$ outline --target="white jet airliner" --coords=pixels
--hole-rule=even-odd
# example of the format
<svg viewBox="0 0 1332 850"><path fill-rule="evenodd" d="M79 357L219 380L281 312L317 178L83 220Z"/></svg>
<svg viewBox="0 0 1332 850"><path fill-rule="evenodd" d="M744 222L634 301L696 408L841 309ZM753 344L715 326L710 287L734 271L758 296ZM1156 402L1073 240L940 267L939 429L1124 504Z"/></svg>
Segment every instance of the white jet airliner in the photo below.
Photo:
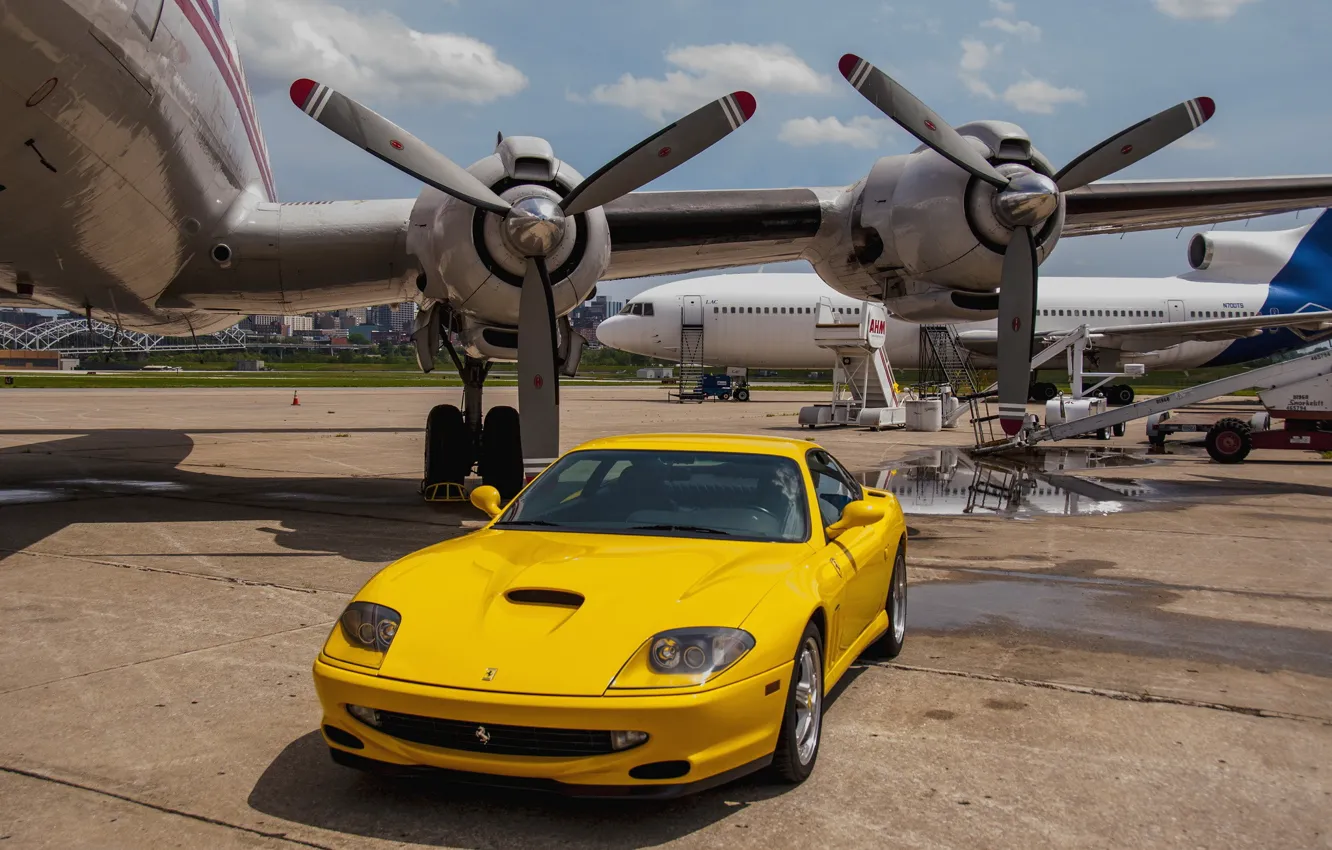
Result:
<svg viewBox="0 0 1332 850"><path fill-rule="evenodd" d="M1325 211L1313 225L1282 231L1228 234L1219 244L1211 234L1199 234L1190 242L1189 257L1193 272L1169 278L1047 277L1038 297L1036 326L1038 344L1088 324L1096 347L1093 365L1103 370L1139 362L1151 369L1184 369L1237 364L1304 347L1332 336L1332 211ZM704 309L704 365L776 369L828 368L831 354L813 343L814 313L819 301L829 302L836 317L856 321L867 303L841 295L812 273L727 274L676 281L648 289L628 301L619 315L607 319L596 329L599 342L614 348L666 360L679 359L683 302L686 298L699 297ZM895 368L918 368L920 325L894 317L888 323L884 351ZM977 368L994 367L997 331L994 320L955 325ZM1132 401L1131 389L1116 401Z"/></svg>

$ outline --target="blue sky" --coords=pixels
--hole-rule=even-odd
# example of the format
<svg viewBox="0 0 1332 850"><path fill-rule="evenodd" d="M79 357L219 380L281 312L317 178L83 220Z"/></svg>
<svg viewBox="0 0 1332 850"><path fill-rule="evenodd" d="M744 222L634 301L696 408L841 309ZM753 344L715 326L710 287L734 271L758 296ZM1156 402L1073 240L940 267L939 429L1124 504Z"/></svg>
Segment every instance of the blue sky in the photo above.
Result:
<svg viewBox="0 0 1332 850"><path fill-rule="evenodd" d="M311 76L348 92L465 165L491 152L496 132L545 136L559 155L587 174L667 121L737 87L754 91L760 105L753 120L714 148L652 185L651 189L845 185L864 176L877 156L906 152L914 146L906 133L884 122L836 73L837 59L847 51L861 54L891 74L954 124L988 117L1016 121L1057 165L1113 133L1185 98L1208 94L1218 102L1217 115L1201 132L1118 175L1127 178L1332 173L1328 43L1332 38L1332 4L1283 0L948 0L925 2L859 0L661 0L655 3L493 0L223 0L235 21L283 201L415 196L419 186L319 127L291 105L285 89L294 77ZM1188 231L1064 240L1042 270L1047 274L1167 275L1184 271ZM1294 216L1255 220L1250 227L1292 226ZM658 281L616 284L608 290L622 295Z"/></svg>

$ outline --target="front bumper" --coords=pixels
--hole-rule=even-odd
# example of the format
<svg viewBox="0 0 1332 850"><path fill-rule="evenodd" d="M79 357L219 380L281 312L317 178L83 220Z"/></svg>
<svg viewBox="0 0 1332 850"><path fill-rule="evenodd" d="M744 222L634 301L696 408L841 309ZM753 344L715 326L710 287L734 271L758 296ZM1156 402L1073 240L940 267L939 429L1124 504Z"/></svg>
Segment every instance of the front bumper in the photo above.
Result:
<svg viewBox="0 0 1332 850"><path fill-rule="evenodd" d="M775 748L793 665L789 664L734 684L699 693L631 696L562 697L498 693L432 686L378 677L344 668L321 657L314 664L314 680L323 711L324 737L340 763L384 773L438 773L447 779L533 788L577 795L675 796L725 782L767 765ZM438 718L496 724L571 729L636 730L648 733L648 742L631 749L603 755L572 757L508 756L435 747L394 738L350 716L346 704ZM635 767L669 761L688 761L689 772L670 780L636 779L629 774ZM355 749L338 731L355 736L364 746Z"/></svg>

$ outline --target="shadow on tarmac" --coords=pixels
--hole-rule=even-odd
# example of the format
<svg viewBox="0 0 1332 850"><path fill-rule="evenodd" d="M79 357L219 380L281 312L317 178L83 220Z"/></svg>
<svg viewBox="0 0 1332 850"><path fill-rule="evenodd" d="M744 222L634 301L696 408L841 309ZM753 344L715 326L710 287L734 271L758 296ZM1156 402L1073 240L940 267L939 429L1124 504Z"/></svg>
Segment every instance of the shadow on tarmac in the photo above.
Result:
<svg viewBox="0 0 1332 850"><path fill-rule="evenodd" d="M462 521L480 519L480 514L467 504L427 505L420 500L415 481L399 477L349 476L330 464L328 476L271 476L254 469L247 478L187 462L196 446L190 435L182 431L145 429L97 431L34 429L0 431L0 436L31 435L44 438L66 434L72 436L0 449L0 550L22 551L75 523L254 521L258 529L272 533L278 546L294 552L333 552L353 561L384 562L464 532ZM205 432L249 438L256 434L321 434L394 433L413 430L394 428L303 428ZM382 524L368 535L366 519Z"/></svg>

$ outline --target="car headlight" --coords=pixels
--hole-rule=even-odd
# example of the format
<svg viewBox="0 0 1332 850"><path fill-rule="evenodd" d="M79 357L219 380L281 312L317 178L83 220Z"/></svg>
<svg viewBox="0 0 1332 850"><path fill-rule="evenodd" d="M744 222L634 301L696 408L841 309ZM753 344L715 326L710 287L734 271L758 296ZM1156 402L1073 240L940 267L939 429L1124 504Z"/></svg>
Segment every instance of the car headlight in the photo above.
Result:
<svg viewBox="0 0 1332 850"><path fill-rule="evenodd" d="M706 627L673 630L656 634L640 647L611 683L611 688L620 689L683 687L703 684L735 663L755 646L755 640L748 632L732 628Z"/></svg>
<svg viewBox="0 0 1332 850"><path fill-rule="evenodd" d="M324 651L330 657L350 663L375 669L379 668L401 624L401 616L397 611L379 604L364 602L353 602L344 611L326 643Z"/></svg>

